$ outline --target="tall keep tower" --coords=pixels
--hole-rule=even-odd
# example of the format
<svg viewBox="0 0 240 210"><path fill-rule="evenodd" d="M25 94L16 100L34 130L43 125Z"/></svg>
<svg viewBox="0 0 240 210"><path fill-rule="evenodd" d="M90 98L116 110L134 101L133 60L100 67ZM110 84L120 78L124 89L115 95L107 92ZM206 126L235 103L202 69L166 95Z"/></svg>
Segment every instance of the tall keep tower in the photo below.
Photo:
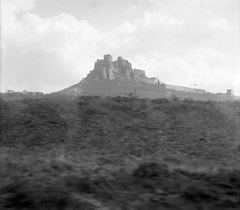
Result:
<svg viewBox="0 0 240 210"><path fill-rule="evenodd" d="M112 62L112 56L109 54L105 55L104 56L104 61L107 62Z"/></svg>

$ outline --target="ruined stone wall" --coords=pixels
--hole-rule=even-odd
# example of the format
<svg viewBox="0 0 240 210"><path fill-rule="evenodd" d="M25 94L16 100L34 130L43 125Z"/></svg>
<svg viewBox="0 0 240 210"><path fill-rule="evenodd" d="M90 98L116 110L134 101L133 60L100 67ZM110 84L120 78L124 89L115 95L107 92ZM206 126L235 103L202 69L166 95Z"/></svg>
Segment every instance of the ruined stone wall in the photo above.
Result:
<svg viewBox="0 0 240 210"><path fill-rule="evenodd" d="M94 75L98 80L98 78L105 79L109 79L111 80L115 78L113 71L114 71L114 68L112 60L112 56L110 55L104 55L104 60L100 59L98 59L95 63L94 68L94 72L96 72L96 74Z"/></svg>
<svg viewBox="0 0 240 210"><path fill-rule="evenodd" d="M116 61L118 65L118 68L120 69L129 68L127 69L132 70L132 68L131 63L127 60L121 58L123 57L118 57L117 61Z"/></svg>
<svg viewBox="0 0 240 210"><path fill-rule="evenodd" d="M94 69L96 71L100 71L100 70L103 65L104 61L100 59L99 59L95 62Z"/></svg>
<svg viewBox="0 0 240 210"><path fill-rule="evenodd" d="M107 79L112 80L116 78L116 77L121 78L132 79L136 79L140 81L144 82L148 84L160 84L158 79L156 78L147 78L144 70L136 69L133 70L132 67L131 63L127 60L123 59L122 57L118 57L117 61L112 61L112 56L108 54L104 55L103 59L98 59L95 63L93 73L91 73L91 75L95 80L102 79Z"/></svg>
<svg viewBox="0 0 240 210"><path fill-rule="evenodd" d="M113 62L110 62L109 65L108 65L106 70L107 76L108 79L113 80L115 77L114 72L113 74L114 70Z"/></svg>
<svg viewBox="0 0 240 210"><path fill-rule="evenodd" d="M112 62L112 56L109 54L105 55L104 56L104 61L110 63L108 62Z"/></svg>
<svg viewBox="0 0 240 210"><path fill-rule="evenodd" d="M203 89L197 89L191 88L180 86L165 84L165 88L168 89L170 89L180 91L195 93L199 93L202 94L207 92Z"/></svg>
<svg viewBox="0 0 240 210"><path fill-rule="evenodd" d="M136 69L132 70L134 71L134 78L136 78L141 77L146 78L146 74L144 70Z"/></svg>
<svg viewBox="0 0 240 210"><path fill-rule="evenodd" d="M159 84L159 80L156 78L148 78L138 77L137 79L142 82L153 85Z"/></svg>
<svg viewBox="0 0 240 210"><path fill-rule="evenodd" d="M233 98L236 100L239 100L240 102L240 96L235 96L234 94Z"/></svg>
<svg viewBox="0 0 240 210"><path fill-rule="evenodd" d="M115 71L118 71L123 76L128 79L132 79L132 68L131 63L127 60L121 58L123 57L118 57L118 59L117 60L113 62L114 68L115 66Z"/></svg>

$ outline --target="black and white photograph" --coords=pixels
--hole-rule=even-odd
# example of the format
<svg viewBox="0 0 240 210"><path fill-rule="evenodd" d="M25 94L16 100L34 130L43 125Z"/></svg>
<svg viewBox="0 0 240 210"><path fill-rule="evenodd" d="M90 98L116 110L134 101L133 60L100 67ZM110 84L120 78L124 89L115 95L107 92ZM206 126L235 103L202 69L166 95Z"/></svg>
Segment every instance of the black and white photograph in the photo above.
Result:
<svg viewBox="0 0 240 210"><path fill-rule="evenodd" d="M1 56L0 83L0 210L240 210L240 204L240 0L1 0Z"/></svg>

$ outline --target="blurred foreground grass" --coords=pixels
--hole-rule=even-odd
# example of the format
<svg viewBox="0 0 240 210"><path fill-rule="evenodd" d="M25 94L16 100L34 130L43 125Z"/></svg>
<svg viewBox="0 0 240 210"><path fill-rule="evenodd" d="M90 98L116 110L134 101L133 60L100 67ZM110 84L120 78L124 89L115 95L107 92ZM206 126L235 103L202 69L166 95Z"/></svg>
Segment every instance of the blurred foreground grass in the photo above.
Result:
<svg viewBox="0 0 240 210"><path fill-rule="evenodd" d="M133 210L142 209L146 210L161 209L228 209L239 209L240 203L240 184L239 169L212 167L193 167L184 162L178 163L171 160L154 160L149 157L135 159L121 160L114 162L111 157L96 156L88 159L86 155L79 155L74 157L60 150L58 154L56 149L54 154L48 153L43 154L29 153L26 155L17 156L8 151L1 150L0 177L0 209L9 209L13 210L18 209L61 210L80 209L89 210L106 209Z"/></svg>

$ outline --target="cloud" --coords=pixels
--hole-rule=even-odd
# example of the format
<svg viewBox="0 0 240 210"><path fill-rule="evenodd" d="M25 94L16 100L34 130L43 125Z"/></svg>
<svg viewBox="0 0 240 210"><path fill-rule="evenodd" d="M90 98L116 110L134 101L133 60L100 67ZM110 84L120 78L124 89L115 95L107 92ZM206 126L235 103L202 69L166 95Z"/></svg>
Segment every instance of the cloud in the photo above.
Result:
<svg viewBox="0 0 240 210"><path fill-rule="evenodd" d="M204 34L211 33L218 33L224 31L233 31L233 26L225 18L221 17L216 13L211 10L209 6L213 6L214 1L210 1L213 3L202 1L204 2L191 0L192 1L185 0L181 1L166 1L168 0L158 1L148 0L145 4L135 5L128 8L128 13L135 14L133 13L139 14L140 12L140 17L131 22L126 20L119 31L124 31L128 33L132 33L140 31L143 33L176 34L181 34L185 36L192 35L198 33ZM229 2L227 1L218 1L219 5Z"/></svg>
<svg viewBox="0 0 240 210"><path fill-rule="evenodd" d="M237 84L239 81L238 77L237 62L239 54L236 50L236 46L237 42L236 37L238 33L236 20L232 13L237 12L236 8L232 7L233 0L222 0L200 1L196 0L170 1L147 0L129 7L127 13L136 19L130 21L126 21L118 29L120 33L126 33L133 36L136 36L143 47L138 46L137 54L130 57L136 67L146 69L149 76L156 76L164 82L178 85L193 86L193 84L198 84L199 88L207 89L208 91L219 92L225 92L227 88L232 88L240 95L240 90Z"/></svg>
<svg viewBox="0 0 240 210"><path fill-rule="evenodd" d="M55 91L78 82L82 78L86 76L89 70L93 69L94 61L105 54L120 51L119 49L129 50L134 49L138 43L138 39L133 36L126 36L123 34L118 34L116 30L102 33L85 20L79 20L67 13L62 13L52 17L42 18L31 12L35 5L35 1L27 0L19 0L21 1L12 0L8 1L4 0L2 3L3 12L2 19L2 46L1 50L3 54L2 73L5 83L9 84L14 87L20 86L21 84L40 85L52 86L53 87L50 91Z"/></svg>
<svg viewBox="0 0 240 210"><path fill-rule="evenodd" d="M132 24L128 21L124 21L122 25L116 29L118 33L125 33L129 34L135 32L136 28L136 25Z"/></svg>
<svg viewBox="0 0 240 210"><path fill-rule="evenodd" d="M183 86L199 88L204 89L210 92L226 92L226 89L234 89L236 94L240 94L237 83L238 81L236 72L229 72L224 69L219 68L215 66L211 68L205 60L199 60L191 64L185 59L180 57L175 57L159 61L153 58L147 59L143 56L137 56L133 58L134 64L143 69L148 69L147 74L148 77L158 77L159 80L164 82L168 84L173 84Z"/></svg>
<svg viewBox="0 0 240 210"><path fill-rule="evenodd" d="M11 32L8 27L7 21L4 21L3 32L3 40L10 46L20 47L24 50L28 50L39 49L45 52L54 52L59 55L62 59L66 59L67 61L77 55L77 53L82 52L86 50L90 51L96 50L96 45L99 40L101 35L98 30L93 27L86 21L79 21L71 15L67 14L60 14L54 17L43 19L34 14L28 13L22 16L20 20L16 20L11 24L19 27Z"/></svg>
<svg viewBox="0 0 240 210"><path fill-rule="evenodd" d="M42 18L35 14L29 12L34 6L34 1L10 1L2 1L3 14L2 17L2 45L1 49L2 53L2 81L13 87L27 86L25 84L41 86L44 85L53 87L47 91L55 91L77 82L89 72L93 67L92 57L97 58L99 52L98 44L102 41L103 37L99 31L84 20L79 21L74 17L68 14L60 14L56 16L47 18Z"/></svg>
<svg viewBox="0 0 240 210"><path fill-rule="evenodd" d="M1 4L2 12L1 45L2 61L1 68L2 84L9 84L12 89L24 89L29 86L34 87L42 87L42 91L48 92L56 91L76 83L88 73L93 67L95 60L109 53L114 56L122 56L130 61L135 68L141 68L146 70L148 76L156 76L161 80L167 83L190 86L197 83L200 88L204 88L210 91L223 91L227 88L235 87L237 70L236 64L239 54L236 50L237 36L237 24L231 12L236 11L231 6L233 0L205 0L201 1L195 0L172 1L164 0L140 0L126 10L126 18L122 25L117 25L113 28L103 32L100 28L93 27L87 20L80 20L69 14L63 13L50 17L43 18L38 15L34 14L35 0L3 0ZM230 8L229 12L225 12L226 8Z"/></svg>
<svg viewBox="0 0 240 210"><path fill-rule="evenodd" d="M5 15L7 14L9 19L12 19L15 14L18 13L22 12L26 12L34 8L35 6L35 1L37 0L2 0L1 3L2 8L1 9L2 13L5 18L8 18Z"/></svg>

